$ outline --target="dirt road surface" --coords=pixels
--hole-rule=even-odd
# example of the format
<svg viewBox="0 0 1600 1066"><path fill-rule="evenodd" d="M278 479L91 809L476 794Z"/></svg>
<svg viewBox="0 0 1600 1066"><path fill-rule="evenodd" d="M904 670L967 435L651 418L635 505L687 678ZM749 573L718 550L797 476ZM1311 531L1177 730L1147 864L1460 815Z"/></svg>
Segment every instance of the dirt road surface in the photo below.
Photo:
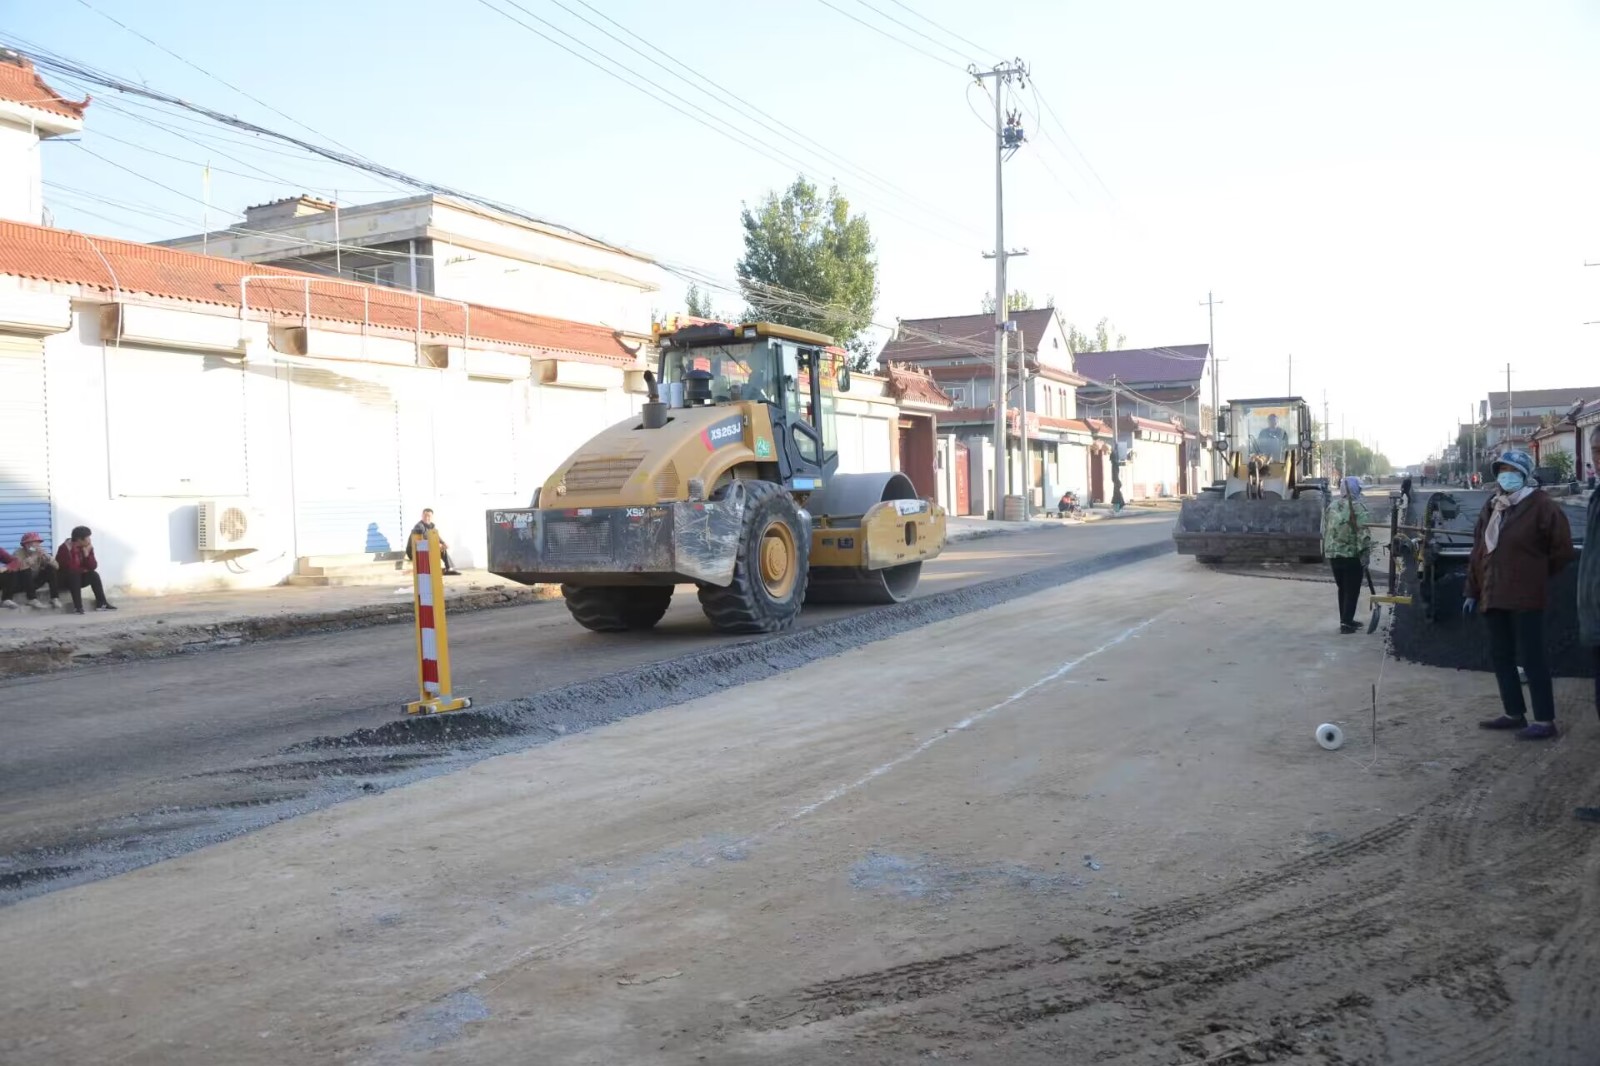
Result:
<svg viewBox="0 0 1600 1066"><path fill-rule="evenodd" d="M1212 573L1171 555L1081 582L939 622L796 669L328 809L123 876L45 895L1 911L0 972L0 1061L9 1063L759 1063L906 1062L1188 1064L1593 1064L1600 1044L1600 846L1568 809L1600 795L1600 731L1577 683L1557 688L1567 732L1557 744L1528 745L1472 728L1494 700L1487 678L1385 662L1379 639L1334 635L1325 585ZM1341 723L1351 740L1337 753L1317 748L1312 731L1324 719Z"/></svg>
<svg viewBox="0 0 1600 1066"><path fill-rule="evenodd" d="M279 756L289 746L394 723L404 702L416 698L414 646L407 627L387 626L0 682L0 903L59 884L90 879L174 854L255 825L321 806L362 785L357 774L380 787L389 773L455 753L453 744L363 754L359 760ZM712 633L692 594L680 593L662 625L648 634L592 634L575 625L560 602L463 615L450 625L457 686L481 707L707 648L739 643ZM927 566L917 594L925 597L1133 547L1170 544L1170 516L1097 522L963 542ZM815 608L802 613L802 626L815 628L861 612L862 608Z"/></svg>

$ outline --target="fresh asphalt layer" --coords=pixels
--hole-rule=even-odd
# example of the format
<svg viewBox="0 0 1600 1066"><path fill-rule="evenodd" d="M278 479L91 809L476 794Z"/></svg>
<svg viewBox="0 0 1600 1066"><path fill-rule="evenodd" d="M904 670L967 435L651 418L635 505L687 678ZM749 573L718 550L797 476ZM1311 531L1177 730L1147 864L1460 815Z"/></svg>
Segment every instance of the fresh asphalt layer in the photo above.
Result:
<svg viewBox="0 0 1600 1066"><path fill-rule="evenodd" d="M414 695L414 650L408 627L392 626L285 640L187 657L95 667L0 684L8 742L0 753L0 903L121 872L347 798L755 679L938 620L1083 578L1170 550L1171 517L1125 519L991 537L955 545L927 567L915 599L892 608L808 608L794 632L754 639L732 639L711 633L693 596L681 592L662 624L650 633L593 634L576 627L559 601L463 616L450 630L457 689L475 699L474 712L428 719L406 718L399 707Z"/></svg>

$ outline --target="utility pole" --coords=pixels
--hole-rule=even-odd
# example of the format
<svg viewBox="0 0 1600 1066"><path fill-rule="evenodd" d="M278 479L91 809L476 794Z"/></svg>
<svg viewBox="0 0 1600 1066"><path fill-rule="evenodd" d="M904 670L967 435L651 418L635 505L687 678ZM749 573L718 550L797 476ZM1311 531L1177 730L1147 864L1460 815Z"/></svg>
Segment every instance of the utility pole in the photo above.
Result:
<svg viewBox="0 0 1600 1066"><path fill-rule="evenodd" d="M1511 365L1508 361L1506 372L1507 391L1506 434L1508 444L1513 432L1513 416L1511 376Z"/></svg>
<svg viewBox="0 0 1600 1066"><path fill-rule="evenodd" d="M1021 85L1027 74L1026 65L1019 59L998 64L986 73L969 66L968 72L981 86L985 79L994 78L995 129L996 235L994 252L984 256L996 260L995 296L994 417L995 458L993 516L996 521L1003 519L1004 500L1007 494L1008 433L1007 343L1010 326L1006 266L1008 258L1027 254L1026 250L1007 251L1004 241L1003 163L1021 147L1025 138L1018 115L1006 116L1003 104L1005 87L1015 78ZM1026 392L1022 397L1023 412L1020 436L1026 448ZM1026 489L1027 471L1025 466L1020 476ZM1027 494L1024 490L1023 512L1026 517Z"/></svg>
<svg viewBox="0 0 1600 1066"><path fill-rule="evenodd" d="M1324 389L1323 402L1324 411L1323 428L1323 468L1321 473L1324 478L1330 474L1327 468L1330 464L1331 456L1328 444L1331 433L1331 423L1329 413L1329 407L1326 389Z"/></svg>
<svg viewBox="0 0 1600 1066"><path fill-rule="evenodd" d="M1215 300L1213 292L1208 290L1207 300L1200 304L1208 308L1208 352L1212 366L1212 436L1213 442L1212 455L1213 481L1222 478L1222 458L1216 430L1219 423L1220 409L1219 369L1215 351L1214 334L1214 307L1224 301Z"/></svg>
<svg viewBox="0 0 1600 1066"><path fill-rule="evenodd" d="M1348 476L1348 439L1346 435L1345 422L1345 417L1343 413L1341 415L1341 464L1340 477Z"/></svg>

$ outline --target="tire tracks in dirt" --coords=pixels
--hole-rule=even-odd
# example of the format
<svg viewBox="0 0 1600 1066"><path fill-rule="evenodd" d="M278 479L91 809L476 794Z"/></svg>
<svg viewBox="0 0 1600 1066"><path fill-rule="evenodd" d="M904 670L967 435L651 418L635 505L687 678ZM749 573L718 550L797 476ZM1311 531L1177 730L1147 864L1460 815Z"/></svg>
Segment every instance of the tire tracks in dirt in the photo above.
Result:
<svg viewBox="0 0 1600 1066"><path fill-rule="evenodd" d="M1593 995L1600 951L1592 919L1600 891L1584 874L1600 866L1595 831L1570 819L1573 797L1600 794L1600 774L1557 746L1487 750L1457 772L1446 793L1348 841L1295 858L1216 890L1189 894L1134 911L1120 924L1079 936L988 946L817 983L746 1003L741 1027L758 1031L817 1025L816 1037L829 1042L869 1032L871 1042L1007 1040L1042 1052L1068 1018L1099 1007L1136 1015L1143 1033L1199 1033L1157 1049L1127 1050L1127 1029L1095 1037L1095 1027L1073 1026L1075 1052L1097 1061L1182 1062L1215 1045L1213 1025L1242 1032L1240 1050L1209 1050L1207 1062L1317 1061L1355 1063L1386 1061L1390 1029L1432 1066L1481 1066L1545 1050L1550 1064L1589 1063L1576 1049L1600 1046L1600 1012ZM1526 898L1529 906L1569 917L1542 922L1548 941L1524 961L1527 931L1495 929L1478 894ZM1323 1059L1296 1058L1312 1046L1295 1033L1317 1033ZM1262 999L1276 1003L1279 1013L1263 1017ZM1272 971L1268 997L1257 979Z"/></svg>

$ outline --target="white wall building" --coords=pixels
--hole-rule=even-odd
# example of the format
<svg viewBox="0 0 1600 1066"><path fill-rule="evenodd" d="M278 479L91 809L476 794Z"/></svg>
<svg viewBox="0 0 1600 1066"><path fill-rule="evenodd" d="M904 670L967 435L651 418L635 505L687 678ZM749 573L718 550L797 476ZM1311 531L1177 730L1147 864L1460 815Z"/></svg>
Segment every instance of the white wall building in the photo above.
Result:
<svg viewBox="0 0 1600 1066"><path fill-rule="evenodd" d="M106 584L121 592L152 593L273 585L329 556L345 563L399 551L422 508L431 506L459 567L485 565L485 511L522 505L572 450L602 428L635 414L644 397L644 351L606 328L438 299L22 223L0 222L0 420L8 442L0 451L0 545L12 550L32 530L56 546L76 524L91 526ZM883 379L858 376L850 394L839 397L835 426L844 470L892 468L896 403ZM239 512L247 531L225 551L202 551L200 505L213 501Z"/></svg>
<svg viewBox="0 0 1600 1066"><path fill-rule="evenodd" d="M81 131L87 100L77 104L60 96L37 76L30 62L13 51L0 49L0 219L37 223L43 221L44 206L42 190L41 140Z"/></svg>
<svg viewBox="0 0 1600 1066"><path fill-rule="evenodd" d="M0 223L0 413L10 446L0 451L0 546L15 547L24 532L38 531L55 545L78 523L92 527L106 582L125 591L155 592L280 583L302 558L403 551L405 535L423 506L433 506L460 565L483 566L486 508L526 505L534 488L583 438L636 410L644 391L637 355L608 330L478 307L471 333L459 332L457 306L334 280L311 282L308 317L295 307L303 280L287 274L249 285L250 311L239 303L240 279L262 268L142 245L13 223ZM240 508L251 528L236 549L214 554L200 551L198 505L213 500ZM406 329L421 303L424 330Z"/></svg>
<svg viewBox="0 0 1600 1066"><path fill-rule="evenodd" d="M159 242L162 246L356 280L414 292L606 326L639 340L648 337L666 275L646 254L589 239L570 231L446 197L423 195L375 203L343 207L304 195L247 208L245 222L225 230Z"/></svg>

